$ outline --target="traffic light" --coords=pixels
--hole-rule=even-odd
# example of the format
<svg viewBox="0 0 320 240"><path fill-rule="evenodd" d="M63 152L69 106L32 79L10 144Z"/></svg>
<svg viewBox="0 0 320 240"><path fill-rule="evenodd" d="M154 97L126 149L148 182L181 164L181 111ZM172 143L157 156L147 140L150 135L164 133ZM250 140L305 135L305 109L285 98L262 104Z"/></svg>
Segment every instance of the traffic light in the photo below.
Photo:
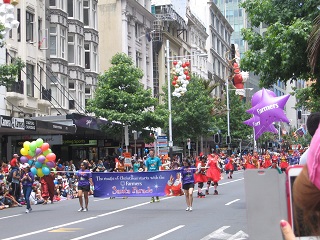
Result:
<svg viewBox="0 0 320 240"><path fill-rule="evenodd" d="M227 136L226 139L226 144L230 144L231 142L231 136Z"/></svg>
<svg viewBox="0 0 320 240"><path fill-rule="evenodd" d="M221 142L221 138L220 134L215 134L214 137L214 141L217 145L218 144Z"/></svg>
<svg viewBox="0 0 320 240"><path fill-rule="evenodd" d="M298 119L301 119L302 113L301 115L301 110L299 110L298 113Z"/></svg>

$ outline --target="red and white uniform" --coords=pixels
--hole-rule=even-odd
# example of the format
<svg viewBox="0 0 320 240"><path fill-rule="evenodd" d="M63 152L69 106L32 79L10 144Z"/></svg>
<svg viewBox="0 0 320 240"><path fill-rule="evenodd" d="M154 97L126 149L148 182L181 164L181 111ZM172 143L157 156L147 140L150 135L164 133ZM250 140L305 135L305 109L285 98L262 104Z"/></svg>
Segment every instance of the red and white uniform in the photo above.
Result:
<svg viewBox="0 0 320 240"><path fill-rule="evenodd" d="M208 168L206 174L206 175L209 179L210 180L214 182L217 182L221 180L221 172L219 167L218 166L218 156L216 155L214 156L213 157L212 154L208 155L208 160L206 166Z"/></svg>

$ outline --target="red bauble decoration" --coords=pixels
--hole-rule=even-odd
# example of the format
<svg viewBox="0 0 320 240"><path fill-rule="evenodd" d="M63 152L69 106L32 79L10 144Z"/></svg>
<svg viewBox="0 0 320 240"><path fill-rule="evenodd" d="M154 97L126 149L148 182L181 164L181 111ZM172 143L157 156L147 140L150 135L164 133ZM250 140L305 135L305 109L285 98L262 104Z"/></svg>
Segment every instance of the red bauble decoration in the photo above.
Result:
<svg viewBox="0 0 320 240"><path fill-rule="evenodd" d="M185 68L186 66L186 64L184 62L181 66L183 67L181 68Z"/></svg>
<svg viewBox="0 0 320 240"><path fill-rule="evenodd" d="M3 0L3 3L8 4L10 4L10 0Z"/></svg>
<svg viewBox="0 0 320 240"><path fill-rule="evenodd" d="M178 76L174 76L173 80L174 78L174 80L178 80Z"/></svg>
<svg viewBox="0 0 320 240"><path fill-rule="evenodd" d="M190 76L188 75L186 75L186 80L190 80Z"/></svg>
<svg viewBox="0 0 320 240"><path fill-rule="evenodd" d="M172 85L176 85L178 83L176 81L172 81Z"/></svg>
<svg viewBox="0 0 320 240"><path fill-rule="evenodd" d="M190 65L190 62L185 62L185 65L188 66Z"/></svg>
<svg viewBox="0 0 320 240"><path fill-rule="evenodd" d="M184 74L187 75L190 73L188 71L184 71Z"/></svg>
<svg viewBox="0 0 320 240"><path fill-rule="evenodd" d="M177 65L177 61L173 61L173 65L176 66Z"/></svg>

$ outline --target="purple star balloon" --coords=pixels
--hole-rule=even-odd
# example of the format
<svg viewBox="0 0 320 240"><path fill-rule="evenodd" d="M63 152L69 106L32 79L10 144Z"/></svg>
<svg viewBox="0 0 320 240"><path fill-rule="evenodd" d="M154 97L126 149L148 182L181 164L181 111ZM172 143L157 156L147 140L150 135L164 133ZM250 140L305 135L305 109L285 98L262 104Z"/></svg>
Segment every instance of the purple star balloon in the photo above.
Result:
<svg viewBox="0 0 320 240"><path fill-rule="evenodd" d="M253 116L253 117L243 122L245 124L250 126L254 128L255 139L257 140L264 132L271 132L277 134L278 132L278 130L273 126L275 125L271 124L266 126L260 124L260 120L258 116Z"/></svg>
<svg viewBox="0 0 320 240"><path fill-rule="evenodd" d="M262 89L262 97L260 102L247 111L249 113L259 117L260 119L260 125L265 126L267 126L275 122L281 121L289 123L290 122L289 120L284 113L283 109L290 95L286 95L278 97L275 97L269 94L266 90L267 89Z"/></svg>
<svg viewBox="0 0 320 240"><path fill-rule="evenodd" d="M262 98L262 95L263 89L258 91L254 94L253 95L251 100L251 104L253 108L256 104L258 104ZM266 89L265 89L269 94L271 96L276 97L276 95L273 91Z"/></svg>

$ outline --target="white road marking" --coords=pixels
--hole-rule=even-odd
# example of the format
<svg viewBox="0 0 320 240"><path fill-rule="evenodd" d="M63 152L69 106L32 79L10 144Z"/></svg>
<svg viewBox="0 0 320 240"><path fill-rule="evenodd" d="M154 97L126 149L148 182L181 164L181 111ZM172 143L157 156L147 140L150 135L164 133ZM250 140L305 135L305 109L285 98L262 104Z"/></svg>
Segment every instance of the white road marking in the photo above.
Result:
<svg viewBox="0 0 320 240"><path fill-rule="evenodd" d="M113 227L99 231L89 234L79 237L71 239L72 240L78 240L86 238L99 234L109 231L122 227L124 226L122 225L118 225Z"/></svg>
<svg viewBox="0 0 320 240"><path fill-rule="evenodd" d="M14 215L3 217L1 217L0 220L10 218L20 216L24 214L16 214L18 215Z"/></svg>
<svg viewBox="0 0 320 240"><path fill-rule="evenodd" d="M239 201L241 199L236 199L234 200L229 202L225 204L226 206L230 205L235 202Z"/></svg>
<svg viewBox="0 0 320 240"><path fill-rule="evenodd" d="M224 226L206 236L200 240L209 240L213 239L226 240L244 240L248 238L246 237L249 237L245 232L241 231L239 231L235 234L234 235L230 234L224 232L224 230L230 227L231 226Z"/></svg>
<svg viewBox="0 0 320 240"><path fill-rule="evenodd" d="M160 234L151 238L147 239L150 240L154 240L159 238L170 233L179 229L185 226L186 225L180 225L176 227Z"/></svg>

